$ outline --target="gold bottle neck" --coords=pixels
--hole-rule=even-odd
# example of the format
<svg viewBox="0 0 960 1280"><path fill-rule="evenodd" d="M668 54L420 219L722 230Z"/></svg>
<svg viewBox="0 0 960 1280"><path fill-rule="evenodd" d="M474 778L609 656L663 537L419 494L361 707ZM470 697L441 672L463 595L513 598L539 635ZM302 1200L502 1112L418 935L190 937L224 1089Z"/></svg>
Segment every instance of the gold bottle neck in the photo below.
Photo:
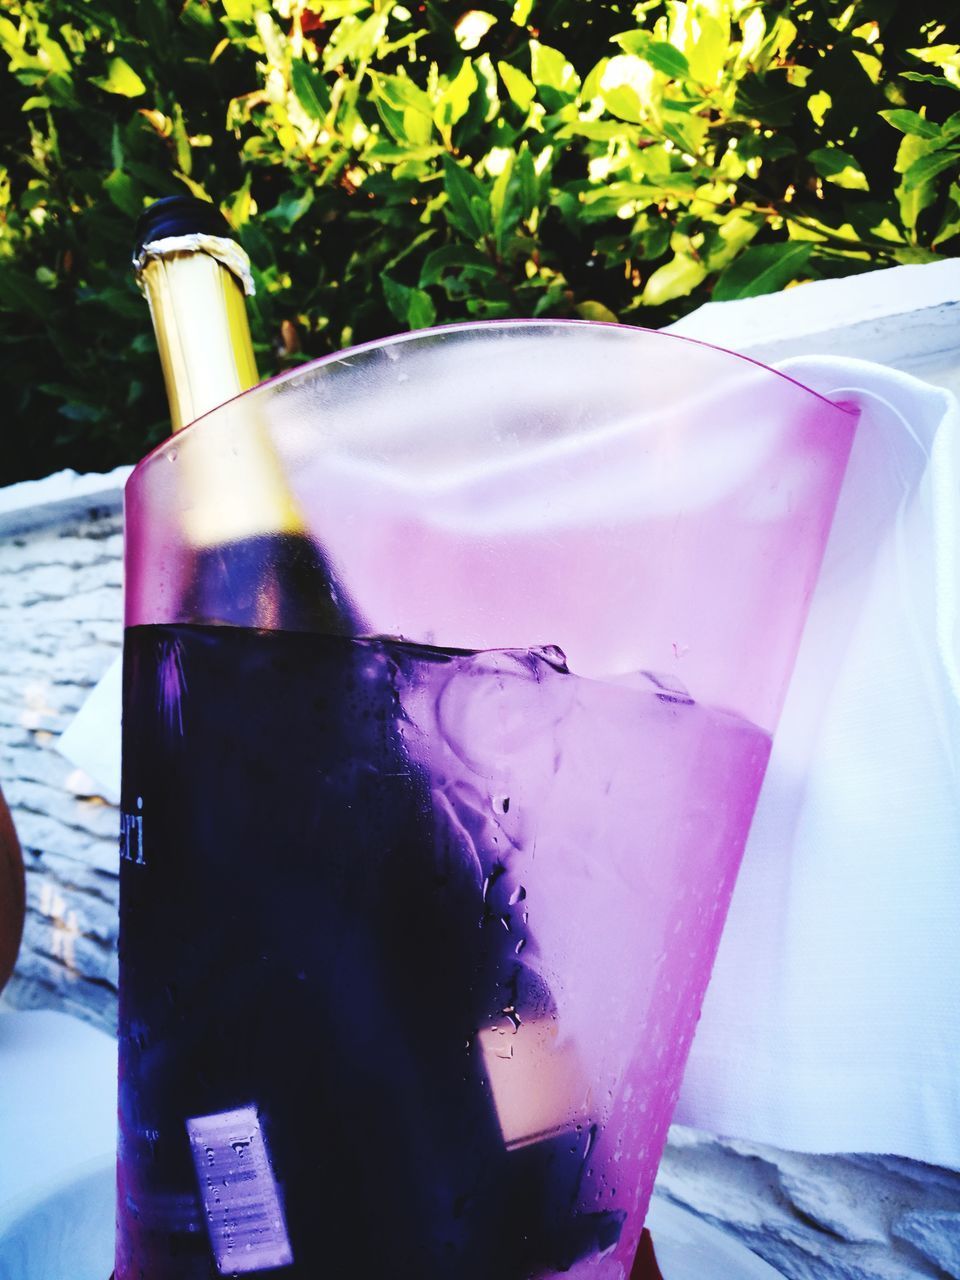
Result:
<svg viewBox="0 0 960 1280"><path fill-rule="evenodd" d="M174 432L259 382L250 334L243 288L239 277L220 260L206 252L174 249L145 258L138 275L149 305L157 340Z"/></svg>
<svg viewBox="0 0 960 1280"><path fill-rule="evenodd" d="M199 244L196 237L186 235L146 244L135 262L138 280L149 304L161 360L174 433L254 386L259 382L246 310L245 287L250 284L245 254L235 242L213 238ZM181 453L182 519L189 538L196 547L220 546L255 536L305 532L303 517L293 497L258 404L246 398L233 410L218 414L202 425Z"/></svg>

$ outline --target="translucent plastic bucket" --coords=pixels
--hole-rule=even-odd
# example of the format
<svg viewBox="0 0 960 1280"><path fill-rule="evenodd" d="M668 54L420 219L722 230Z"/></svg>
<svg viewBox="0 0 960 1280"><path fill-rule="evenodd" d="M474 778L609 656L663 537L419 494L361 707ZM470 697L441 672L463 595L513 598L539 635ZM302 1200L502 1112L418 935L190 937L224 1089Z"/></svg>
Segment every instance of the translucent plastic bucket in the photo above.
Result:
<svg viewBox="0 0 960 1280"><path fill-rule="evenodd" d="M305 367L231 401L153 452L128 481L121 936L121 1085L117 1280L253 1274L479 1280L628 1275L856 427L852 412L751 361L684 339L608 325L518 322L454 327L375 343Z"/></svg>

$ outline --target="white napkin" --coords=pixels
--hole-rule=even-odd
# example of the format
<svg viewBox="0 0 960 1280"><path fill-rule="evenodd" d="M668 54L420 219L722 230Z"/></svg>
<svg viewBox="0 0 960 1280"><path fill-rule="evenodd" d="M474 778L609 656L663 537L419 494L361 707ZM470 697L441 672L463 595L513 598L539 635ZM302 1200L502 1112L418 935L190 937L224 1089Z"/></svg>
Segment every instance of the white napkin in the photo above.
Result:
<svg viewBox="0 0 960 1280"><path fill-rule="evenodd" d="M960 581L960 415L954 396L902 374L859 361L803 358L779 367L827 396L858 401L863 413L839 507L685 1079L676 1118L682 1123L796 1150L892 1153L960 1169L960 674L957 600Z"/></svg>
<svg viewBox="0 0 960 1280"><path fill-rule="evenodd" d="M58 751L87 774L99 788L103 798L116 805L120 803L121 785L121 735L120 731L122 704L122 659L116 658L87 697L74 718L60 736L56 743Z"/></svg>
<svg viewBox="0 0 960 1280"><path fill-rule="evenodd" d="M688 1125L798 1150L894 1153L960 1169L960 767L960 682L957 633L960 548L960 414L953 396L903 374L859 361L802 358L780 368L827 396L857 401L862 419L821 577L682 1091L677 1118ZM119 680L115 671L106 676L60 742L61 749L114 796L119 794Z"/></svg>

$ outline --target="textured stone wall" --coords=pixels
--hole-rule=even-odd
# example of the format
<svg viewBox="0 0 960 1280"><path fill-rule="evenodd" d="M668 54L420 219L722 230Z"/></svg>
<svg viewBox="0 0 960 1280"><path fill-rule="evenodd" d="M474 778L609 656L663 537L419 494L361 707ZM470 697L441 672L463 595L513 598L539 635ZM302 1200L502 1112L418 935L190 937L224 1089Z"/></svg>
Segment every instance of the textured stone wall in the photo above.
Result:
<svg viewBox="0 0 960 1280"><path fill-rule="evenodd" d="M96 794L96 787L55 750L56 740L121 647L121 528L119 515L94 513L0 539L0 780L25 854L28 912L16 973L3 998L17 1007L59 1007L106 1028L113 1028L116 1012L117 811Z"/></svg>
<svg viewBox="0 0 960 1280"><path fill-rule="evenodd" d="M940 1280L960 1277L960 1174L891 1156L841 1155L801 1155L747 1142L723 1139L674 1126L657 1182L658 1193L692 1210L733 1235L791 1280Z"/></svg>
<svg viewBox="0 0 960 1280"><path fill-rule="evenodd" d="M1 999L9 1006L59 1008L112 1030L116 1012L117 810L95 794L94 784L55 751L55 742L121 645L121 531L117 513L95 511L53 521L20 535L0 536L0 775L26 855L29 911L17 973ZM801 1156L675 1128L661 1171L658 1193L692 1209L737 1237L792 1280L915 1280L960 1276L960 1176L899 1159L861 1156Z"/></svg>

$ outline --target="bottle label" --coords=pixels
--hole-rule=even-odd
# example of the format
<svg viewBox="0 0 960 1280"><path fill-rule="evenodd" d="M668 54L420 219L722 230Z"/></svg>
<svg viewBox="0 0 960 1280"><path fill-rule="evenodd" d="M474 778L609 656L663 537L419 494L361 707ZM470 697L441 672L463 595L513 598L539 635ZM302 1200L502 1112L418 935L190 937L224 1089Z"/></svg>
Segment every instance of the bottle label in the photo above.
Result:
<svg viewBox="0 0 960 1280"><path fill-rule="evenodd" d="M143 837L143 797L138 795L136 799L136 812L120 811L120 827L119 844L121 860L138 865L145 865Z"/></svg>
<svg viewBox="0 0 960 1280"><path fill-rule="evenodd" d="M190 1119L186 1122L212 1249L220 1275L238 1275L291 1264L293 1259L277 1183L261 1129L260 1118L254 1105Z"/></svg>

